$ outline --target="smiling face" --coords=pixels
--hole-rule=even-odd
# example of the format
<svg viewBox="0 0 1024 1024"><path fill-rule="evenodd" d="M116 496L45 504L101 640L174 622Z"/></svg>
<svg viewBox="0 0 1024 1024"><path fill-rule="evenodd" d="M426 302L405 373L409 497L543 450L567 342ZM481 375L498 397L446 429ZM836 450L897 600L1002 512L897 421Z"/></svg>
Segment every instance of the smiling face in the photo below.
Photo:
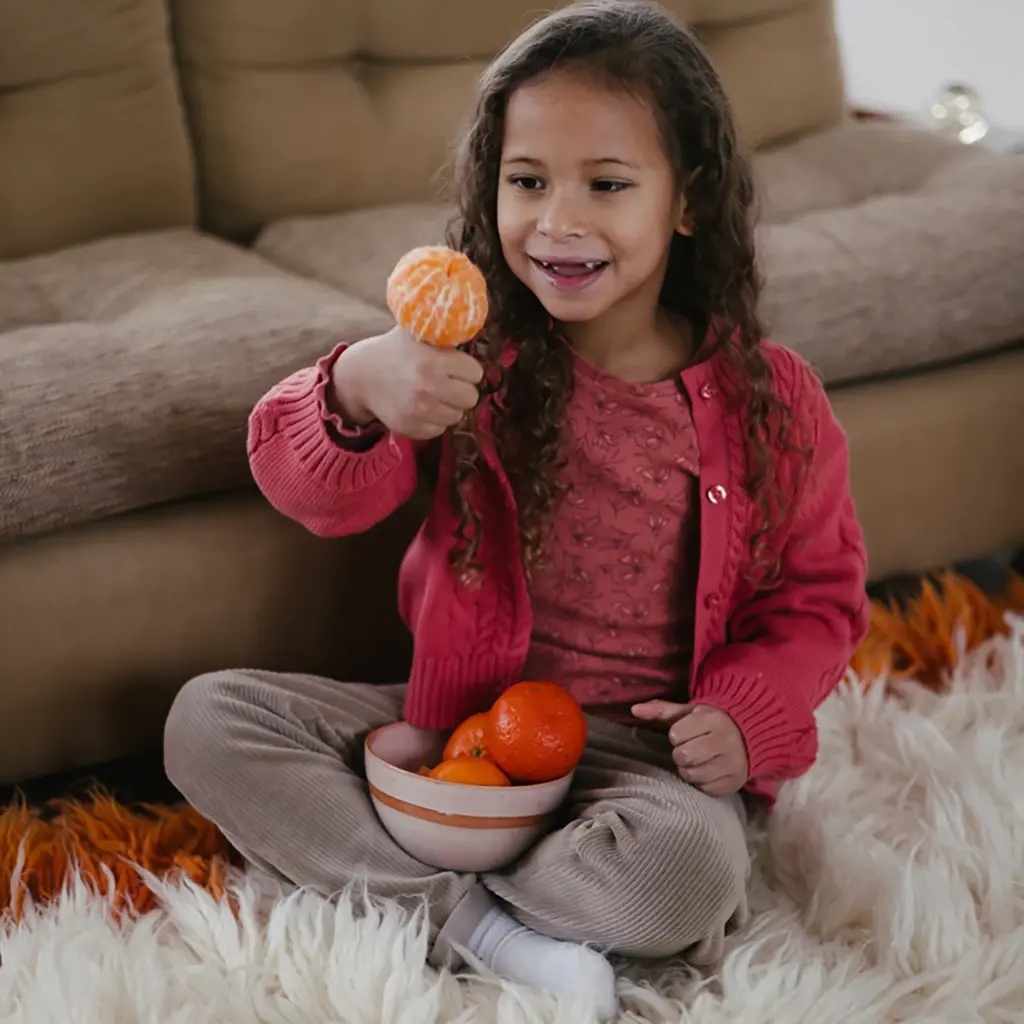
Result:
<svg viewBox="0 0 1024 1024"><path fill-rule="evenodd" d="M589 82L583 75L554 71L514 92L507 105L497 206L502 252L511 270L535 294L553 319L577 328L636 317L648 323L657 308L673 234L690 232L685 204L650 107L637 97Z"/></svg>

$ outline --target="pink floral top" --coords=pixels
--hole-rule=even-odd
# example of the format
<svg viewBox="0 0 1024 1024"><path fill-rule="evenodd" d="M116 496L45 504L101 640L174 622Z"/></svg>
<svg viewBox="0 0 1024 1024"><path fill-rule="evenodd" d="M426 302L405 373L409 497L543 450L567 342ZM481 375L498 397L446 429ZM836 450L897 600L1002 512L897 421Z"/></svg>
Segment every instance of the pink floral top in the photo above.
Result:
<svg viewBox="0 0 1024 1024"><path fill-rule="evenodd" d="M576 355L576 385L566 424L566 476L570 489L556 510L544 557L535 572L531 590L534 622L525 678L553 680L565 685L589 712L628 721L630 703L662 696L684 701L693 643L693 618L699 545L696 493L700 466L698 443L688 399L678 379L638 386L611 377Z"/></svg>

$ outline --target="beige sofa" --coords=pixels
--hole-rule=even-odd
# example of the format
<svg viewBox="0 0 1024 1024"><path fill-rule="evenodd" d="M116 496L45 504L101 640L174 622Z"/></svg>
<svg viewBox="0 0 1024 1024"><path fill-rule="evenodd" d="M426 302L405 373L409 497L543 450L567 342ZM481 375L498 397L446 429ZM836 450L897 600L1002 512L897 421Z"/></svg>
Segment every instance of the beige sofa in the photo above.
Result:
<svg viewBox="0 0 1024 1024"><path fill-rule="evenodd" d="M174 690L193 673L227 664L302 669L361 679L400 678L409 650L393 605L394 574L417 509L368 537L340 543L317 540L272 512L250 486L244 451L246 412L269 384L343 340L386 326L382 285L393 260L411 244L438 239L445 216L439 172L481 66L538 8L527 0L115 0L0 0L0 608L0 781L90 763L154 745ZM851 441L855 493L868 537L873 575L916 571L1024 541L1024 349L1012 344L1024 334L1024 161L951 145L904 128L856 125L846 117L831 7L823 0L674 0L672 6L698 28L726 80L743 133L756 148L765 198L763 249L769 282L765 308L777 335L820 367Z"/></svg>

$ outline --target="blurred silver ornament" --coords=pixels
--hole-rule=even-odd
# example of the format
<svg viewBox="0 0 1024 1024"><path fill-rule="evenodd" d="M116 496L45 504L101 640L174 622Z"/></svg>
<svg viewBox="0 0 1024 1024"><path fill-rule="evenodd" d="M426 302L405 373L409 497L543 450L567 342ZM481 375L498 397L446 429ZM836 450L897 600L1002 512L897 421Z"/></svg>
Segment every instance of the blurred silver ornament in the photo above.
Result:
<svg viewBox="0 0 1024 1024"><path fill-rule="evenodd" d="M933 128L940 133L961 143L970 145L978 142L986 136L990 129L990 124L984 113L979 95L971 86L960 83L949 83L939 92L929 109L930 121Z"/></svg>

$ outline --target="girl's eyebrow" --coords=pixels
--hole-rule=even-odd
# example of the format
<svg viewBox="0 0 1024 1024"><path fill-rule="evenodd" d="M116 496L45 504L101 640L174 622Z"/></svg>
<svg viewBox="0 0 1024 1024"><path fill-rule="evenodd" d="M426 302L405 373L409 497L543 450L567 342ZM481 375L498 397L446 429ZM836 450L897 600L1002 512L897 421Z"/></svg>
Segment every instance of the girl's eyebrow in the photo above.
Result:
<svg viewBox="0 0 1024 1024"><path fill-rule="evenodd" d="M635 164L617 157L602 157L584 160L583 164L588 166L607 165L614 165L634 170L638 169ZM537 167L543 166L543 161L529 156L514 154L502 159L503 164L522 164Z"/></svg>
<svg viewBox="0 0 1024 1024"><path fill-rule="evenodd" d="M611 164L635 170L637 169L636 165L620 158L614 157L604 157L585 161L583 162L589 165L606 165Z"/></svg>
<svg viewBox="0 0 1024 1024"><path fill-rule="evenodd" d="M542 161L535 158L522 155L512 155L503 158L501 163L510 164L514 163L519 164L525 164L531 166L542 166Z"/></svg>

